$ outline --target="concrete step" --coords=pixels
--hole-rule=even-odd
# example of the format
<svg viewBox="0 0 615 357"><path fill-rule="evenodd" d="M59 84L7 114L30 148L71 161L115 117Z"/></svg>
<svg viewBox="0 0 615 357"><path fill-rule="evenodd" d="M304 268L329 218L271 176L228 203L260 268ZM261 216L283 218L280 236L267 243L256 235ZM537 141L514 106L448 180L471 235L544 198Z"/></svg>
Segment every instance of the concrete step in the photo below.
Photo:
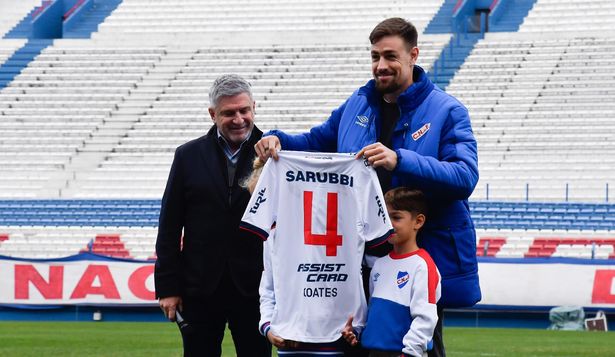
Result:
<svg viewBox="0 0 615 357"><path fill-rule="evenodd" d="M102 128L91 133L89 140L105 140L110 137L115 138L121 137L125 135L126 130L125 128L111 127L105 124Z"/></svg>
<svg viewBox="0 0 615 357"><path fill-rule="evenodd" d="M128 120L124 121L113 121L105 122L104 125L105 130L116 130L121 131L124 133L131 128L132 128L133 124L133 120Z"/></svg>
<svg viewBox="0 0 615 357"><path fill-rule="evenodd" d="M150 107L124 107L119 110L120 111L114 112L112 112L110 117L108 118L110 119L112 118L117 119L122 117L120 116L137 116L144 115L149 108Z"/></svg>
<svg viewBox="0 0 615 357"><path fill-rule="evenodd" d="M139 100L135 100L134 101L132 97L127 100L123 102L119 103L116 104L117 112L121 112L125 109L130 110L136 109L134 108L141 109L150 108L152 104L148 101Z"/></svg>
<svg viewBox="0 0 615 357"><path fill-rule="evenodd" d="M99 153L104 154L109 152L116 146L119 141L111 143L91 143L82 148L77 149L78 154L79 153Z"/></svg>
<svg viewBox="0 0 615 357"><path fill-rule="evenodd" d="M86 142L84 148L87 148L93 145L96 146L107 145L111 145L111 148L118 144L120 141L121 137L117 135L112 135L114 136L100 136L94 137L87 141Z"/></svg>
<svg viewBox="0 0 615 357"><path fill-rule="evenodd" d="M108 123L114 123L120 125L124 123L129 123L131 124L137 121L139 117L140 116L144 114L141 110L137 112L133 113L128 113L124 112L120 113L111 113L111 115L110 116L105 118L104 121L105 125Z"/></svg>

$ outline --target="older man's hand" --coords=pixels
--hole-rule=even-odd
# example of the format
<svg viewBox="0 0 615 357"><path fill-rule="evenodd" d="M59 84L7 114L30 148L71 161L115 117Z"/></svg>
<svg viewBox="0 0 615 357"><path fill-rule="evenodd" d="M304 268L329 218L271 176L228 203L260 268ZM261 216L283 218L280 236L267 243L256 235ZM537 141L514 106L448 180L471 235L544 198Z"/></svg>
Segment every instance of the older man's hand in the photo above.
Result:
<svg viewBox="0 0 615 357"><path fill-rule="evenodd" d="M167 318L171 321L176 321L176 312L179 308L180 312L182 308L182 301L181 297L177 296L170 296L172 297L159 298L159 305L162 310Z"/></svg>
<svg viewBox="0 0 615 357"><path fill-rule="evenodd" d="M264 137L256 143L254 147L257 155L261 161L266 162L269 157L273 157L274 160L278 160L277 151L281 149L281 144L279 138L275 136L271 135L271 136Z"/></svg>

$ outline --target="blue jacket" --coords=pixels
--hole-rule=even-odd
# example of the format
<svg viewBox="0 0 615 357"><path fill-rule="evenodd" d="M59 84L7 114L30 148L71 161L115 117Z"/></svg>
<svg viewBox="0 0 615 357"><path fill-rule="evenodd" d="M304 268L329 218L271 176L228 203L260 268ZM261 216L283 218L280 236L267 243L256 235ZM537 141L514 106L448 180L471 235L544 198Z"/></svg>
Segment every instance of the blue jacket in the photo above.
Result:
<svg viewBox="0 0 615 357"><path fill-rule="evenodd" d="M419 245L430 253L442 275L442 297L439 304L446 307L472 306L481 299L476 256L476 236L467 201L478 181L477 146L472 131L467 109L458 101L435 86L427 77L422 68L415 66L414 73L415 82L396 99L400 109L400 116L392 136L392 147L397 153L398 163L392 174L392 187L404 186L421 189L429 199L430 209L426 224L418 235ZM352 94L324 123L311 129L308 133L289 135L277 130L266 133L279 137L283 150L293 150L335 152L358 152L365 146L378 140L380 128L379 106L381 95L375 88L376 83L372 80Z"/></svg>

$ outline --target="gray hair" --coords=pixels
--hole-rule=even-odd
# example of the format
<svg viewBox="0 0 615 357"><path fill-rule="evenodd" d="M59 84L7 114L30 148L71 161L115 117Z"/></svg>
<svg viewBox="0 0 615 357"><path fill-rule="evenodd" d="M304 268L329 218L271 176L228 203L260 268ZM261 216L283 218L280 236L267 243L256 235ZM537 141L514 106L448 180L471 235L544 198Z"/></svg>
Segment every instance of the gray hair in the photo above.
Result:
<svg viewBox="0 0 615 357"><path fill-rule="evenodd" d="M216 107L221 97L234 96L243 93L247 93L249 96L251 101L253 102L253 98L250 84L245 79L238 75L234 74L226 74L217 78L212 85L209 91L209 99L211 107Z"/></svg>

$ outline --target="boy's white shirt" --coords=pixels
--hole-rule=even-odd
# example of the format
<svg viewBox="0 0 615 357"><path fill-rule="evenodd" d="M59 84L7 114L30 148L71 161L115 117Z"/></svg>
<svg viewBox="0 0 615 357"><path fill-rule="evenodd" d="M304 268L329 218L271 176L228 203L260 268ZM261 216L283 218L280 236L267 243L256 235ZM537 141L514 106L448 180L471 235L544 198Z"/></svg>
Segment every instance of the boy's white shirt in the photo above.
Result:
<svg viewBox="0 0 615 357"><path fill-rule="evenodd" d="M358 328L365 324L366 305L361 276L361 261L366 243L384 241L392 231L381 190L374 169L349 154L290 152L280 151L278 161L268 160L264 168L242 220L242 227L270 239L265 244L264 260L265 266L259 290L261 297L261 327L268 322L273 333L285 339L315 343L339 340L347 318L352 315ZM337 197L337 231L325 234L328 215L333 212L330 200L334 200L333 196ZM341 236L341 244L320 241L315 244L305 244L310 234L326 240L332 235ZM317 182L298 180L299 172L320 172ZM312 228L309 233L304 213L311 205ZM270 228L276 222L275 235L271 237ZM312 192L311 203L306 195L306 191ZM325 180L324 172L334 175ZM324 279L330 281L311 281Z"/></svg>
<svg viewBox="0 0 615 357"><path fill-rule="evenodd" d="M261 278L259 287L260 303L260 316L259 327L265 336L270 327L263 329L265 325L271 322L274 315L275 307L276 303L275 298L275 291L272 267L271 262L273 253L273 239L275 239L275 229L272 229L269 236L268 240L264 242L263 251L263 267L264 267Z"/></svg>
<svg viewBox="0 0 615 357"><path fill-rule="evenodd" d="M393 302L402 306L406 306L411 317L412 322L408 331L403 338L403 352L411 356L423 356L426 351L428 343L432 340L434 330L438 320L436 303L441 297L441 276L431 257L426 261L424 254L414 254L400 259L394 259L389 255L377 259L370 274L370 281L369 288L371 297ZM399 273L406 272L408 279L407 283L400 287ZM431 292L429 285L430 279L437 278L437 284ZM430 264L432 269L431 274L436 274L430 277ZM377 326L376 330L381 330L381 326ZM427 252L421 249L423 253L428 256Z"/></svg>

